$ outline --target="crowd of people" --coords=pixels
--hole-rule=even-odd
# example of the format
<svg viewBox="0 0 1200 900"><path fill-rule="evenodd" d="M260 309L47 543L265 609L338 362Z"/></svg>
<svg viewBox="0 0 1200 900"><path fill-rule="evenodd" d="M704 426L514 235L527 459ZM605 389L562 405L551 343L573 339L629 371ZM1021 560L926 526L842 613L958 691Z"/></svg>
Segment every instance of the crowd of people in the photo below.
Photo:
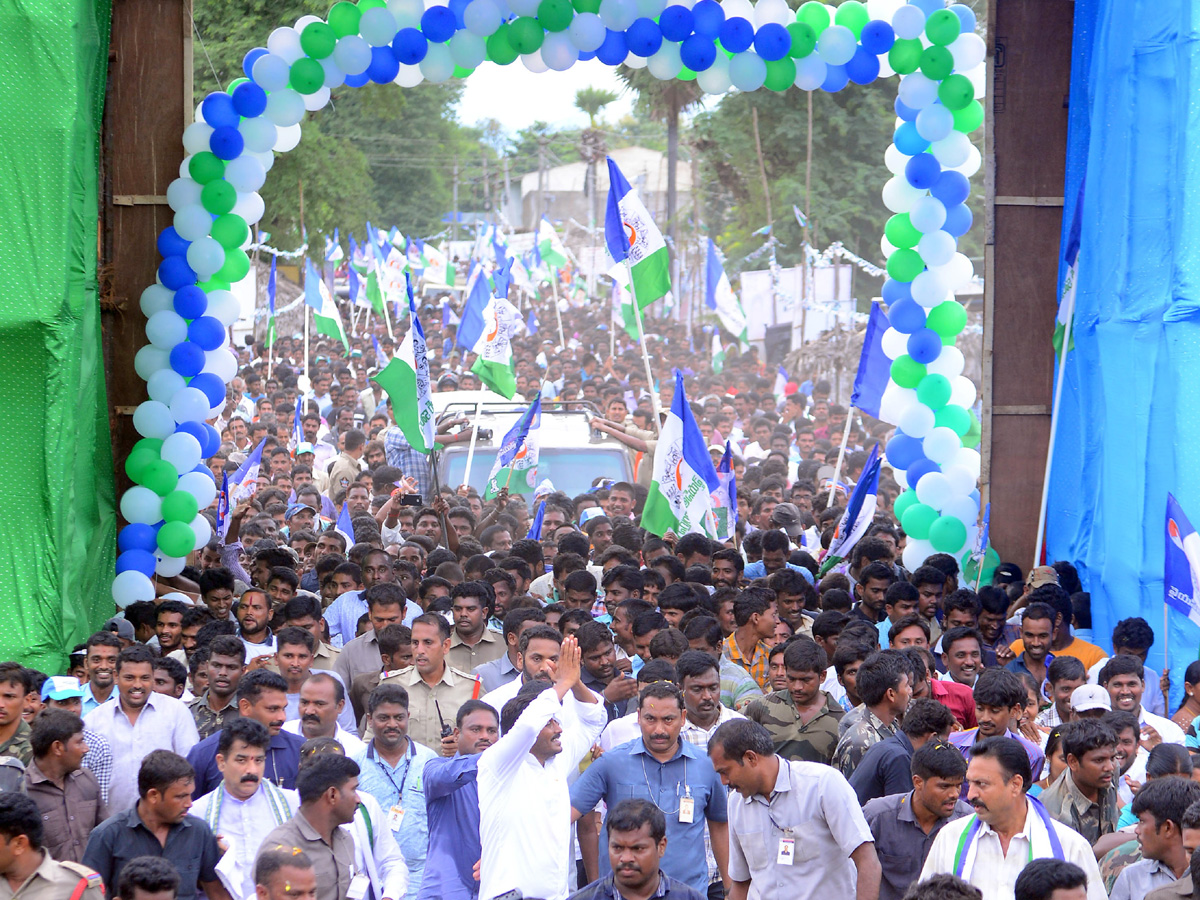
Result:
<svg viewBox="0 0 1200 900"><path fill-rule="evenodd" d="M159 597L124 608L72 652L65 675L0 662L0 898L166 900L493 900L497 898L842 900L1138 900L1200 896L1190 874L1200 838L1199 662L1186 670L1184 705L1168 710L1169 679L1145 666L1154 633L1141 618L1118 623L1108 653L1092 642L1089 600L1068 562L1024 572L1005 562L982 584L945 553L908 572L901 563L905 536L889 512L899 486L884 472L875 520L842 562L823 572L821 562L865 454L887 428L830 403L831 386L815 378L778 396L753 351L730 360L720 376L699 365L680 326L661 323L655 363L685 369L695 415L715 455L728 445L736 457L737 525L733 540L647 532L638 526L652 467L653 408L639 354L567 309L567 347L529 335L515 341L518 388L528 397L592 400L597 428L629 438L638 476L572 497L552 489L485 500L475 486L436 487L429 461L406 442L388 396L369 381L373 349L356 337L347 360L318 345L308 394L298 381L300 344L285 338L239 371L219 422L223 448L209 463L218 484L263 445L255 493L230 509L181 575L157 580ZM432 314L426 326L437 390L470 389L478 382ZM466 439L470 428L454 419L439 428L442 443ZM347 506L354 540L334 526ZM664 409L673 380L660 377ZM846 434L842 471L832 467Z"/></svg>

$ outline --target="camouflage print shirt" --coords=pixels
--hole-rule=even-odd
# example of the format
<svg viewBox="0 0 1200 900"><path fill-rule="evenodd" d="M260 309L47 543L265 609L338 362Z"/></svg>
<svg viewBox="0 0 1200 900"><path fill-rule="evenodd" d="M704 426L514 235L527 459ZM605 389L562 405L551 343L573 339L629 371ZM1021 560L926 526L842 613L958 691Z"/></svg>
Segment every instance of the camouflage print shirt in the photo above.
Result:
<svg viewBox="0 0 1200 900"><path fill-rule="evenodd" d="M1115 831L1119 814L1116 788L1111 785L1098 793L1098 800L1093 802L1085 796L1074 782L1069 769L1064 769L1056 781L1049 785L1038 797L1051 817L1081 834L1091 844L1095 844L1100 837Z"/></svg>
<svg viewBox="0 0 1200 900"><path fill-rule="evenodd" d="M205 690L201 695L188 704L196 725L199 736L202 740L220 731L225 724L240 716L239 708L236 699L231 698L230 702L220 711L214 711L209 704L210 698L209 690Z"/></svg>
<svg viewBox="0 0 1200 900"><path fill-rule="evenodd" d="M895 733L895 729L884 724L881 719L869 710L864 708L864 712L860 720L845 732L838 742L831 764L840 771L848 780L868 749L872 746Z"/></svg>
<svg viewBox="0 0 1200 900"><path fill-rule="evenodd" d="M31 763L33 756L30 740L31 728L26 722L22 721L18 725L17 730L9 740L0 745L0 756L9 756L14 757L27 766Z"/></svg>
<svg viewBox="0 0 1200 900"><path fill-rule="evenodd" d="M787 759L829 764L838 740L837 723L845 713L835 699L822 691L826 705L806 724L802 722L789 692L784 689L753 700L742 710L746 717L764 726L771 734L777 753Z"/></svg>
<svg viewBox="0 0 1200 900"><path fill-rule="evenodd" d="M1099 861L1099 869L1103 879L1106 893L1111 894L1121 872L1128 866L1143 859L1140 847L1130 830L1130 840L1108 851Z"/></svg>

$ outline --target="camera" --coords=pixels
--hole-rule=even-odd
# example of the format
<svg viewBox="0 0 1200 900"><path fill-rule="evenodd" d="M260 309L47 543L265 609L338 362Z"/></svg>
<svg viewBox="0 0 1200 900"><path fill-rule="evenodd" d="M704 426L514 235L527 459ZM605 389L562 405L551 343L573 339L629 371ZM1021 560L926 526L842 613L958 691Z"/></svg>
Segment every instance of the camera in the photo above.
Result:
<svg viewBox="0 0 1200 900"><path fill-rule="evenodd" d="M477 439L485 441L493 439L493 429L481 427L477 429Z"/></svg>

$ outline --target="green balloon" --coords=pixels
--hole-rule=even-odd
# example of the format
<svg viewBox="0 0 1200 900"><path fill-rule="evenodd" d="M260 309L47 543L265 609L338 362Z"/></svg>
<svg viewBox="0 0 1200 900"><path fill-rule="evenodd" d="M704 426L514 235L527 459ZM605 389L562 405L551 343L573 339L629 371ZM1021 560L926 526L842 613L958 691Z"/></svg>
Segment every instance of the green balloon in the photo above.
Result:
<svg viewBox="0 0 1200 900"><path fill-rule="evenodd" d="M770 91L783 92L793 85L796 75L796 65L790 57L786 56L780 59L766 62L767 74L764 84Z"/></svg>
<svg viewBox="0 0 1200 900"><path fill-rule="evenodd" d="M973 448L977 447L981 441L981 424L974 411L969 411L971 422L971 426L962 438L963 447Z"/></svg>
<svg viewBox="0 0 1200 900"><path fill-rule="evenodd" d="M168 522L176 521L186 523L190 523L198 513L198 506L196 498L186 490L175 490L162 499L162 511L163 519Z"/></svg>
<svg viewBox="0 0 1200 900"><path fill-rule="evenodd" d="M221 280L216 278L201 282L196 285L207 293L210 293L215 290L229 290L231 286L230 282Z"/></svg>
<svg viewBox="0 0 1200 900"><path fill-rule="evenodd" d="M935 550L945 553L954 553L962 550L967 538L967 529L961 520L952 516L940 516L928 529L928 538Z"/></svg>
<svg viewBox="0 0 1200 900"><path fill-rule="evenodd" d="M971 425L971 419L967 410L960 406L948 405L935 412L935 425L951 428L960 438L966 434Z"/></svg>
<svg viewBox="0 0 1200 900"><path fill-rule="evenodd" d="M952 74L944 79L938 89L938 96L944 106L953 111L965 108L974 98L974 89L970 80L962 74Z"/></svg>
<svg viewBox="0 0 1200 900"><path fill-rule="evenodd" d="M954 339L965 327L967 320L967 314L965 308L955 300L946 300L931 309L927 314L926 327L936 332L943 340L943 344L949 343L953 344Z"/></svg>
<svg viewBox="0 0 1200 900"><path fill-rule="evenodd" d="M923 235L913 226L908 213L901 213L891 216L885 225L885 235L889 242L898 248L905 249L915 247Z"/></svg>
<svg viewBox="0 0 1200 900"><path fill-rule="evenodd" d="M818 37L831 23L828 10L825 5L817 0L809 0L800 6L796 17L797 21L809 25Z"/></svg>
<svg viewBox="0 0 1200 900"><path fill-rule="evenodd" d="M984 120L984 111L982 106L977 100L973 100L962 108L953 112L954 126L955 130L968 134L972 133L982 125Z"/></svg>
<svg viewBox="0 0 1200 900"><path fill-rule="evenodd" d="M561 32L568 28L574 16L574 8L569 0L541 0L537 9L537 20L546 32Z"/></svg>
<svg viewBox="0 0 1200 900"><path fill-rule="evenodd" d="M148 448L135 448L130 453L125 462L125 471L129 478L136 483L142 484L145 471L150 464L160 459L159 452Z"/></svg>
<svg viewBox="0 0 1200 900"><path fill-rule="evenodd" d="M300 36L301 47L308 56L318 59L322 59L331 55L336 44L338 36L331 26L323 22L310 22L304 29Z"/></svg>
<svg viewBox="0 0 1200 900"><path fill-rule="evenodd" d="M171 464L160 458L152 461L144 466L142 476L142 485L150 489L160 496L165 496L177 489L179 475Z"/></svg>
<svg viewBox="0 0 1200 900"><path fill-rule="evenodd" d="M696 72L687 68L686 66L683 66L677 76L677 80L690 81L696 80Z"/></svg>
<svg viewBox="0 0 1200 900"><path fill-rule="evenodd" d="M915 490L904 490L896 499L893 504L893 516L899 521L902 517L904 512L914 504L918 502L916 495Z"/></svg>
<svg viewBox="0 0 1200 900"><path fill-rule="evenodd" d="M961 30L961 23L957 15L949 9L940 9L932 13L926 20L925 34L934 45L947 45L954 41L959 35Z"/></svg>
<svg viewBox="0 0 1200 900"><path fill-rule="evenodd" d="M250 233L248 225L241 216L230 213L218 217L214 222L211 231L211 236L216 240L227 250L238 248L248 239Z"/></svg>
<svg viewBox="0 0 1200 900"><path fill-rule="evenodd" d="M232 95L233 91L239 86L244 83L248 83L250 79L245 77L241 77L233 80L226 86L226 92Z"/></svg>
<svg viewBox="0 0 1200 900"><path fill-rule="evenodd" d="M915 388L927 375L926 366L913 360L909 355L905 354L895 359L892 363L890 371L892 380L901 387L908 388Z"/></svg>
<svg viewBox="0 0 1200 900"><path fill-rule="evenodd" d="M870 16L865 6L857 0L843 0L836 12L834 18L835 23L851 30L857 38L861 37L862 28L870 21Z"/></svg>
<svg viewBox="0 0 1200 900"><path fill-rule="evenodd" d="M511 43L510 28L509 23L502 23L496 32L489 36L486 41L487 58L499 65L509 65L517 59L519 53Z"/></svg>
<svg viewBox="0 0 1200 900"><path fill-rule="evenodd" d="M572 4L577 13L582 13L587 12L594 13L598 13L600 8L600 0L572 0Z"/></svg>
<svg viewBox="0 0 1200 900"><path fill-rule="evenodd" d="M522 16L509 23L509 37L514 48L521 54L532 53L539 49L544 41L545 33L540 23L535 18Z"/></svg>
<svg viewBox="0 0 1200 900"><path fill-rule="evenodd" d="M151 438L142 438L135 443L131 451L136 451L146 449L152 450L157 457L160 454L163 443L163 439Z"/></svg>
<svg viewBox="0 0 1200 900"><path fill-rule="evenodd" d="M341 0L331 7L328 16L328 23L338 37L357 34L362 12L357 6L347 0Z"/></svg>
<svg viewBox="0 0 1200 900"><path fill-rule="evenodd" d="M233 186L223 180L217 180L206 184L202 190L201 197L201 203L208 212L218 216L228 213L232 210L237 200L236 191Z"/></svg>
<svg viewBox="0 0 1200 900"><path fill-rule="evenodd" d="M789 55L794 58L803 58L808 56L815 50L817 36L811 26L802 22L794 22L786 26L791 38L791 46L789 50Z"/></svg>
<svg viewBox="0 0 1200 900"><path fill-rule="evenodd" d="M918 540L925 539L929 536L931 528L939 519L937 511L932 507L920 502L916 502L909 506L900 518L901 524L907 536Z"/></svg>
<svg viewBox="0 0 1200 900"><path fill-rule="evenodd" d="M925 269L924 262L916 250L909 248L902 248L895 251L888 259L886 267L889 275L892 279L902 282L910 282Z"/></svg>
<svg viewBox="0 0 1200 900"><path fill-rule="evenodd" d="M453 77L458 78L465 78L473 73L474 69L466 69L456 64L453 73Z"/></svg>
<svg viewBox="0 0 1200 900"><path fill-rule="evenodd" d="M226 252L225 262L215 276L231 283L239 281L248 274L250 266L249 258L244 251L237 249L231 249Z"/></svg>
<svg viewBox="0 0 1200 900"><path fill-rule="evenodd" d="M188 171L193 180L200 184L205 185L222 177L225 169L225 162L209 151L201 151L193 156L189 162Z"/></svg>
<svg viewBox="0 0 1200 900"><path fill-rule="evenodd" d="M299 93L307 95L315 93L323 86L325 77L325 70L318 60L307 57L302 57L291 65L289 85Z"/></svg>
<svg viewBox="0 0 1200 900"><path fill-rule="evenodd" d="M167 521L159 531L157 537L158 546L164 555L177 558L185 556L193 550L196 540L196 536L189 524L179 521Z"/></svg>
<svg viewBox="0 0 1200 900"><path fill-rule="evenodd" d="M954 64L953 58L949 50L942 46L934 45L927 48L922 52L920 60L920 69L922 73L932 80L940 81L950 75L953 70Z"/></svg>
<svg viewBox="0 0 1200 900"><path fill-rule="evenodd" d="M893 45L888 52L889 65L899 74L910 74L918 68L923 50L920 40L916 39L900 39L895 41Z"/></svg>
<svg viewBox="0 0 1200 900"><path fill-rule="evenodd" d="M948 403L951 395L951 383L946 377L938 374L926 374L916 387L918 400L936 412Z"/></svg>
<svg viewBox="0 0 1200 900"><path fill-rule="evenodd" d="M360 13L364 13L370 9L386 7L386 0L359 0L358 7Z"/></svg>

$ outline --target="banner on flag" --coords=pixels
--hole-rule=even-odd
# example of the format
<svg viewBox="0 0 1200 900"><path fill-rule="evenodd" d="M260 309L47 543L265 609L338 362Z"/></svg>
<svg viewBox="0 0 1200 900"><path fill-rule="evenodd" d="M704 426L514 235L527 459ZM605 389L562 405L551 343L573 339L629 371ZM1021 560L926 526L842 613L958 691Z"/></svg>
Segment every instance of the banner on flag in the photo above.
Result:
<svg viewBox="0 0 1200 900"><path fill-rule="evenodd" d="M503 439L484 492L484 499L492 499L498 494L501 488L508 487L510 493L531 493L535 490L540 443L541 398L539 394Z"/></svg>
<svg viewBox="0 0 1200 900"><path fill-rule="evenodd" d="M604 231L606 244L615 262L627 262L631 273L633 293L640 308L644 311L650 304L666 295L671 290L669 254L664 238L637 193L629 184L613 159L607 159L610 183Z"/></svg>
<svg viewBox="0 0 1200 900"><path fill-rule="evenodd" d="M1200 626L1200 539L1179 504L1169 493L1167 501L1164 582L1164 600L1168 607L1187 617L1193 622Z"/></svg>
<svg viewBox="0 0 1200 900"><path fill-rule="evenodd" d="M371 378L383 387L392 401L392 408L396 423L413 449L421 453L431 453L434 443L434 405L431 398L430 371L426 353L425 335L419 319L409 280L408 293L411 326L402 341L395 357L384 370Z"/></svg>

